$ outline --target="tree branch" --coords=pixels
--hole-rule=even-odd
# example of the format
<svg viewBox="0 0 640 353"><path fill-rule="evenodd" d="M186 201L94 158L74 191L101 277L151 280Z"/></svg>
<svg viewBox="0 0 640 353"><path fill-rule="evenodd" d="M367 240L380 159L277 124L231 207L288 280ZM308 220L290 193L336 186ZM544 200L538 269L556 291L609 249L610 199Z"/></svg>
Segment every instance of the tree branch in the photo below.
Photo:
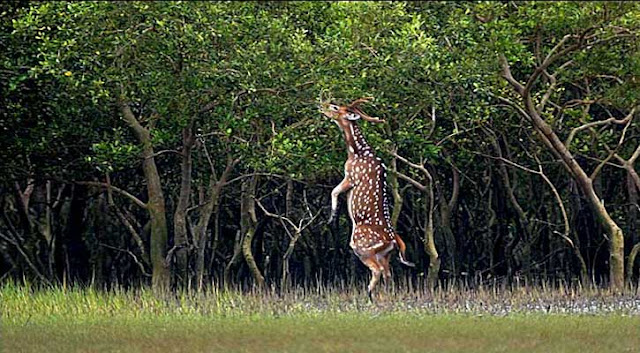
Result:
<svg viewBox="0 0 640 353"><path fill-rule="evenodd" d="M507 60L505 55L501 52L499 55L499 62L502 69L502 75L512 86L520 95L524 95L524 86L518 81L514 78L511 72L510 67Z"/></svg>
<svg viewBox="0 0 640 353"><path fill-rule="evenodd" d="M611 124L626 124L630 121L632 117L635 112L636 107L634 107L628 116L622 119L617 119L613 117L603 120L596 121L584 124L580 126L575 128L571 131L564 144L569 148L571 142L577 133L583 130L591 128L602 125Z"/></svg>
<svg viewBox="0 0 640 353"><path fill-rule="evenodd" d="M147 204L143 202L139 199L126 191L111 185L107 183L92 181L73 181L73 183L80 185L85 185L106 188L110 189L132 200L135 204L144 209L147 209Z"/></svg>
<svg viewBox="0 0 640 353"><path fill-rule="evenodd" d="M402 179L408 182L421 191L426 191L426 187L412 178L396 170L390 170L390 172L395 174Z"/></svg>
<svg viewBox="0 0 640 353"><path fill-rule="evenodd" d="M44 282L50 285L51 283L48 278L43 275L37 268L23 249L21 244L15 240L10 238L2 233L0 231L0 237L14 246L22 256L26 260L27 264L36 275L38 277Z"/></svg>
<svg viewBox="0 0 640 353"><path fill-rule="evenodd" d="M147 265L149 263L149 259L148 261L146 249L143 241L139 234L123 213L118 207L113 200L112 189L108 187L107 190L107 195L108 205L113 209L120 220L130 233L134 239L138 247L143 259ZM109 174L106 174L106 182L109 186L111 185L110 178Z"/></svg>
<svg viewBox="0 0 640 353"><path fill-rule="evenodd" d="M630 126L632 119L629 119L624 128L618 143L612 151L604 142L605 147L609 153L607 157L600 163L597 166L592 173L590 177L591 180L595 180L595 179L602 169L606 163L608 163L611 159L618 151L622 145L624 141L628 127ZM632 118L632 114L628 116Z"/></svg>
<svg viewBox="0 0 640 353"><path fill-rule="evenodd" d="M147 141L149 138L149 130L142 126L138 120L133 113L129 105L126 101L123 96L120 96L118 100L118 106L122 114L124 119L132 128L138 137L140 141Z"/></svg>
<svg viewBox="0 0 640 353"><path fill-rule="evenodd" d="M567 213L560 195L557 190L553 184L544 173L542 167L541 163L537 160L539 169L538 171L531 169L509 160L503 157L497 157L478 152L475 152L475 154L481 155L487 158L499 160L511 166L533 174L541 176L551 189L561 210L562 215L564 223L565 230L564 234L556 232L553 233L560 235L572 248L576 248L573 242L569 237L570 229Z"/></svg>
<svg viewBox="0 0 640 353"><path fill-rule="evenodd" d="M145 159L148 159L153 158L166 153L172 153L177 154L181 156L184 154L179 151L175 150L163 150L150 155L145 157Z"/></svg>
<svg viewBox="0 0 640 353"><path fill-rule="evenodd" d="M127 249L122 249L108 245L103 243L99 243L100 246L114 250L121 252L123 252L129 254L133 259L140 269L143 275L147 277L151 277L151 274L148 273L144 267L144 265L139 261L137 257L134 253Z"/></svg>

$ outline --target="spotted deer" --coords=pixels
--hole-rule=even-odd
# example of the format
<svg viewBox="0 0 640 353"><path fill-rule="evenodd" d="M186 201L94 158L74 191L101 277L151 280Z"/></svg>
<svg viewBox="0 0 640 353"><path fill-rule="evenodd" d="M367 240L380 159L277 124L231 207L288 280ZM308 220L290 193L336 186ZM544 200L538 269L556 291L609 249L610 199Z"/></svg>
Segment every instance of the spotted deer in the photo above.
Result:
<svg viewBox="0 0 640 353"><path fill-rule="evenodd" d="M402 239L394 230L391 223L389 209L389 199L387 194L386 167L366 141L358 126L357 121L363 119L369 122L380 123L385 121L364 114L359 106L372 98L361 98L346 106L342 106L326 103L321 106L321 111L326 117L330 118L339 126L343 133L347 147L348 157L344 167L345 176L341 183L334 188L331 194L331 215L328 223L333 223L337 215L338 197L342 192L347 192L347 200L348 212L352 222L352 230L350 242L350 246L361 261L365 265L370 269L372 277L368 286L368 295L372 301L372 292L382 274L387 282L391 275L389 267L389 261L392 249L398 247L400 262L413 268L414 264L405 259L405 245Z"/></svg>

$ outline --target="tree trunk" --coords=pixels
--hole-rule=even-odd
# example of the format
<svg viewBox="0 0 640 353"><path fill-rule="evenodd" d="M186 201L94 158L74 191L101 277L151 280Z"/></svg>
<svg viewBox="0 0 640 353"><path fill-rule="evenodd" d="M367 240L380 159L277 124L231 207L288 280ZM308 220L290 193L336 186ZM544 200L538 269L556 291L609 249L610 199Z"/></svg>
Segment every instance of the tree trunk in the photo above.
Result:
<svg viewBox="0 0 640 353"><path fill-rule="evenodd" d="M168 236L168 230L165 211L166 212L164 199L155 163L144 163L148 165L144 168L148 183L148 187L149 201L147 205L150 217L151 226L150 243L150 257L152 268L152 287L154 291L159 292L163 291L169 288L170 280L170 272L168 268L165 264L166 251Z"/></svg>
<svg viewBox="0 0 640 353"><path fill-rule="evenodd" d="M393 158L391 164L391 169L392 171L389 175L391 191L394 201L393 209L391 217L391 221L393 228L397 230L397 225L404 201L403 195L400 188L398 180L397 169L397 158Z"/></svg>
<svg viewBox="0 0 640 353"><path fill-rule="evenodd" d="M282 266L282 271L281 286L282 290L289 288L289 264L290 258L293 253L296 243L301 236L301 232L295 232L293 237L290 240L287 249L284 254L282 258L283 261Z"/></svg>
<svg viewBox="0 0 640 353"><path fill-rule="evenodd" d="M182 131L183 147L181 153L182 160L181 163L181 179L180 190L177 204L174 215L174 242L176 262L175 269L176 280L178 284L186 285L188 281L188 258L188 240L187 217L187 212L190 202L192 175L192 157L191 152L195 139L193 135L193 118Z"/></svg>
<svg viewBox="0 0 640 353"><path fill-rule="evenodd" d="M295 230L293 237L291 237L286 251L285 252L282 257L282 265L281 286L281 290L286 290L289 286L289 264L290 258L294 251L295 245L298 240L300 236L300 232ZM290 217L293 211L293 191L294 193L293 183L292 179L289 178L286 180L287 186L285 197L285 217ZM286 226L283 222L283 227L287 227ZM287 234L291 234L287 232Z"/></svg>
<svg viewBox="0 0 640 353"><path fill-rule="evenodd" d="M243 233L243 229L239 229L236 233L234 244L234 248L232 256L230 260L225 267L223 275L224 281L224 285L228 288L231 284L231 271L233 268L239 261L242 251Z"/></svg>
<svg viewBox="0 0 640 353"><path fill-rule="evenodd" d="M242 243L242 253L252 276L254 279L257 286L261 288L264 284L264 278L254 259L252 251L252 242L255 235L257 222L255 207L255 200L254 200L258 178L257 176L251 176L248 181L244 181L242 186L241 215L241 222L243 223L243 227L246 231Z"/></svg>
<svg viewBox="0 0 640 353"><path fill-rule="evenodd" d="M624 283L624 239L623 232L612 218L604 206L603 202L598 197L593 187L592 181L584 173L581 168L577 180L578 185L586 195L590 205L598 220L603 226L608 236L609 249L610 255L609 259L610 287L617 290L623 289Z"/></svg>
<svg viewBox="0 0 640 353"><path fill-rule="evenodd" d="M201 209L197 225L194 228L194 243L197 244L196 271L196 281L198 285L198 290L201 291L204 285L204 269L207 234L208 226L211 215L219 211L219 207L218 200L220 193L221 186L218 187L219 183L215 179L214 175L210 175L209 188L207 202Z"/></svg>
<svg viewBox="0 0 640 353"><path fill-rule="evenodd" d="M629 255L628 260L627 267L628 275L628 280L631 281L633 280L633 273L635 261L637 256L638 252L640 252L640 243L636 243L633 247Z"/></svg>
<svg viewBox="0 0 640 353"><path fill-rule="evenodd" d="M167 250L168 232L165 202L160 178L155 161L153 148L150 131L141 125L134 115L127 103L121 99L119 102L119 107L123 117L133 130L138 138L142 147L143 169L147 185L148 200L146 207L149 214L151 227L150 242L150 259L152 267L152 289L157 293L164 291L169 288L170 282L170 272L165 263L165 259Z"/></svg>
<svg viewBox="0 0 640 353"><path fill-rule="evenodd" d="M435 244L433 220L434 200L433 187L432 182L428 182L426 189L424 207L425 217L424 240L423 238L424 249L429 258L429 268L426 280L427 288L430 290L434 288L438 283L439 273L441 261L437 250Z"/></svg>
<svg viewBox="0 0 640 353"><path fill-rule="evenodd" d="M285 217L290 217L292 212L293 212L293 194L294 190L293 186L293 182L291 178L287 178L286 182L287 186L285 197Z"/></svg>
<svg viewBox="0 0 640 353"><path fill-rule="evenodd" d="M446 249L449 261L449 266L454 276L458 275L456 256L457 256L457 241L453 233L451 225L452 212L456 208L459 191L459 174L456 168L452 168L452 190L451 195L448 201L445 197L442 187L438 181L435 181L439 196L440 218L440 229L444 239L447 243Z"/></svg>
<svg viewBox="0 0 640 353"><path fill-rule="evenodd" d="M627 169L626 180L629 200L628 213L629 234L631 235L628 244L633 247L628 257L627 268L627 280L630 284L633 279L635 259L640 248L640 242L638 242L637 225L638 199L638 187L636 183L634 172L633 165L628 164Z"/></svg>
<svg viewBox="0 0 640 353"><path fill-rule="evenodd" d="M196 262L196 274L199 291L203 288L204 268L208 225L212 214L217 214L219 211L219 199L224 185L233 168L237 162L228 158L226 167L219 179L213 174L211 174L207 194L206 204L201 208L198 222L194 230L194 242L198 245L198 250Z"/></svg>

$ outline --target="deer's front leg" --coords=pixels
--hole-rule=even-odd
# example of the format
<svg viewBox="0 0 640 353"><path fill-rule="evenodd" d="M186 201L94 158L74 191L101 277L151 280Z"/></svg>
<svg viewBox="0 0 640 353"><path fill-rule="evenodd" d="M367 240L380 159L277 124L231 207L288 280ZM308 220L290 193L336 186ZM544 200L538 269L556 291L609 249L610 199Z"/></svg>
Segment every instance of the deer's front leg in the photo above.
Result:
<svg viewBox="0 0 640 353"><path fill-rule="evenodd" d="M338 208L338 198L340 194L348 190L353 186L349 181L346 175L342 182L333 189L331 193L331 212L330 217L328 223L332 223L335 219L337 214Z"/></svg>

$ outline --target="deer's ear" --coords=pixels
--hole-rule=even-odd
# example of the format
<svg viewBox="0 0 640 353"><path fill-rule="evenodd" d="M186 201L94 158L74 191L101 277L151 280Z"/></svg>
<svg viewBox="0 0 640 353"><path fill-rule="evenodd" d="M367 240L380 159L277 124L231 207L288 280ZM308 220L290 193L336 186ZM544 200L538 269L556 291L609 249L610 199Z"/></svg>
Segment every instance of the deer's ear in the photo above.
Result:
<svg viewBox="0 0 640 353"><path fill-rule="evenodd" d="M362 117L358 114L349 112L344 116L349 120L354 121L359 119Z"/></svg>

